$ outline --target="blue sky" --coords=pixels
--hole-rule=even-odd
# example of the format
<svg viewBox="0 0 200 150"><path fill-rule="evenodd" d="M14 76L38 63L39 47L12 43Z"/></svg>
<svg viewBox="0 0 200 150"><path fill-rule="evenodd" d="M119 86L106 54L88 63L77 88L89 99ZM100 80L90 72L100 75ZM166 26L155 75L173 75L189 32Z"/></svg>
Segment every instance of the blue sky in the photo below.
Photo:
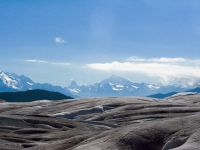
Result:
<svg viewBox="0 0 200 150"><path fill-rule="evenodd" d="M165 82L171 82L181 76L181 80L188 78L196 81L200 77L195 75L199 70L200 26L200 0L105 0L19 0L0 0L0 69L7 71L26 75L39 82L49 82L54 84L65 85L69 83L72 78L81 83L92 83L100 80L112 74L117 74L128 78L136 82L152 82L156 81ZM139 59L143 59L142 63L165 64L181 67L177 74L172 75L168 72L164 74L161 70L156 74L157 66L153 67L152 72L130 69L130 68L138 65L133 64L140 63ZM128 70L113 69L114 65L109 69L105 64L115 65L115 62L119 62L122 68L126 68L129 58L137 58L134 63L132 59ZM155 59L163 60L164 57L171 62L155 61ZM186 62L175 61L180 57ZM193 70L187 70L194 73L190 74L185 73L188 68Z"/></svg>

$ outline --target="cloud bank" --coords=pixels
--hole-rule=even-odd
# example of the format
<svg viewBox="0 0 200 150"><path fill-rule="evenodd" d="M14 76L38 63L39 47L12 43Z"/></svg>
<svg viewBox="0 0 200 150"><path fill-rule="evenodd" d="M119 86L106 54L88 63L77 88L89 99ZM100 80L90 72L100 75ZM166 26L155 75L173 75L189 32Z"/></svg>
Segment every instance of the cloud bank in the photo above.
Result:
<svg viewBox="0 0 200 150"><path fill-rule="evenodd" d="M122 72L137 73L141 73L153 78L157 78L162 84L166 84L177 83L181 84L184 86L188 86L188 85L192 86L198 82L200 81L200 60L198 59L194 59L180 58L182 57L176 58L169 58L165 57L157 58L147 58L131 57L124 61L116 61L104 63L94 63L88 64L85 66L91 69L102 71L115 72Z"/></svg>

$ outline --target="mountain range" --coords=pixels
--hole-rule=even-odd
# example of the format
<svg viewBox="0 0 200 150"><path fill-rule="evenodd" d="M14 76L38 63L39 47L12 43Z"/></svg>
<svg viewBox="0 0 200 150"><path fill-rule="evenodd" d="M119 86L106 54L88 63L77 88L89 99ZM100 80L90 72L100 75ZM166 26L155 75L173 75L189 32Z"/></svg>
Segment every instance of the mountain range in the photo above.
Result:
<svg viewBox="0 0 200 150"><path fill-rule="evenodd" d="M79 85L75 82L77 81L72 81L70 85L66 88L74 95L77 95L81 97L92 97L111 96L147 96L159 93L181 92L191 89L191 87L182 87L174 85L170 85L166 86L159 85L146 83L135 83L129 80L118 76L113 75L108 78L97 83L89 85Z"/></svg>
<svg viewBox="0 0 200 150"><path fill-rule="evenodd" d="M174 85L170 85L166 86L146 83L135 83L127 79L114 75L113 75L108 78L96 83L88 85L79 85L76 81L72 81L70 85L65 87L57 86L47 83L38 83L33 81L29 78L23 75L17 75L13 73L3 72L5 71L0 71L0 92L5 92L22 91L38 89L46 90L55 92L59 92L66 95L73 97L91 97L112 96L146 96L153 95L159 93L165 93L182 92L190 90L196 87L183 87Z"/></svg>

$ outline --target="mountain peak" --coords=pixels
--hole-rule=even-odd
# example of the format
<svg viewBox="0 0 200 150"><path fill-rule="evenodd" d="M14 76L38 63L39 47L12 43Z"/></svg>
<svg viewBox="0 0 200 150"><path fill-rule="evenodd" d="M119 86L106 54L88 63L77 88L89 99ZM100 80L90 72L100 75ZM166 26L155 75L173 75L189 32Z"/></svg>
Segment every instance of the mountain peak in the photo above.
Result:
<svg viewBox="0 0 200 150"><path fill-rule="evenodd" d="M79 87L79 86L75 80L72 80L69 86L67 87L71 88L75 88Z"/></svg>
<svg viewBox="0 0 200 150"><path fill-rule="evenodd" d="M11 75L11 74L1 71L0 74L0 79L2 83L0 84L3 84L10 88L17 89L19 88L17 87L19 83L18 84L18 80L14 79L16 78Z"/></svg>

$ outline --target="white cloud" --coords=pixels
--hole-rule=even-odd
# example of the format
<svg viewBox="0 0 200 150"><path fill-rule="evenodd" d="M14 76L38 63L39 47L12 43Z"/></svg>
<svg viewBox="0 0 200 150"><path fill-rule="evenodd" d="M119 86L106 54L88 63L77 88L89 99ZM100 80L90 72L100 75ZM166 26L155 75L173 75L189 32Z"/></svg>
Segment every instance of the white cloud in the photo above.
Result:
<svg viewBox="0 0 200 150"><path fill-rule="evenodd" d="M86 66L92 69L103 71L116 72L122 72L137 73L141 73L153 78L157 78L158 80L164 84L168 84L174 82L184 85L188 84L189 85L195 84L196 82L200 80L200 61L199 59L195 59L177 58L164 58L166 57L158 58L152 58L148 59L135 57L131 57L125 61L115 61L108 63L97 63L87 64Z"/></svg>
<svg viewBox="0 0 200 150"><path fill-rule="evenodd" d="M48 61L40 60L33 59L24 60L27 62L38 63L48 63Z"/></svg>
<svg viewBox="0 0 200 150"><path fill-rule="evenodd" d="M57 65L62 66L69 66L72 64L68 62L54 62L43 60L32 59L28 59L23 61L33 63L44 64Z"/></svg>
<svg viewBox="0 0 200 150"><path fill-rule="evenodd" d="M128 61L139 62L154 62L167 63L171 63L184 62L187 60L184 58L179 57L175 58L162 57L158 58L149 58L145 59L147 58L142 58L134 56L130 57L126 60Z"/></svg>
<svg viewBox="0 0 200 150"><path fill-rule="evenodd" d="M62 44L67 42L61 37L55 37L54 39L55 43Z"/></svg>

